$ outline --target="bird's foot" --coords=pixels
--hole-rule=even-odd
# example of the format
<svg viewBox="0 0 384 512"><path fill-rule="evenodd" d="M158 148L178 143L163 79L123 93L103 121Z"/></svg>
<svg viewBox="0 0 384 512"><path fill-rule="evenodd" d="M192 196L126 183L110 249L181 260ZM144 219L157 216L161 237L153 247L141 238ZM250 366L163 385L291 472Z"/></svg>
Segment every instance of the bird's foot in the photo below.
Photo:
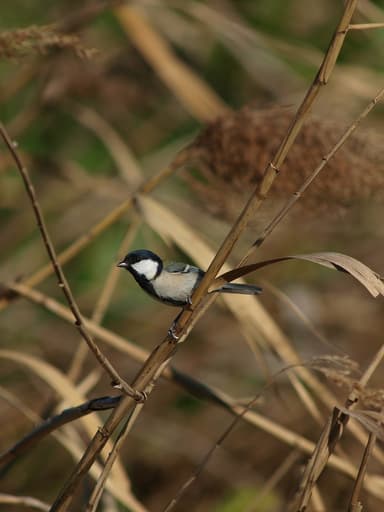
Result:
<svg viewBox="0 0 384 512"><path fill-rule="evenodd" d="M176 333L176 319L172 324L168 331L168 335L173 338L173 340L177 341L179 340L179 336Z"/></svg>

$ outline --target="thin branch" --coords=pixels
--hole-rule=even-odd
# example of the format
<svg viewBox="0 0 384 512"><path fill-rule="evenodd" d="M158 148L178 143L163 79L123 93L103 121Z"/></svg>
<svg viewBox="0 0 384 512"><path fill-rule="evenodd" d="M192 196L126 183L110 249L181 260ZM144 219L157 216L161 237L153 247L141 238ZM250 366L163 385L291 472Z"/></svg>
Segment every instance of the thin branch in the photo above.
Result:
<svg viewBox="0 0 384 512"><path fill-rule="evenodd" d="M236 416L243 415L242 419L249 424L262 430L288 446L294 447L304 453L311 454L316 446L311 441L251 410L244 411L245 407L236 400L218 389L213 389L193 377L178 371L174 368L165 368L163 375L177 384L200 400L206 400L226 409ZM59 414L44 421L0 456L0 464L11 462L15 457L20 456L51 432L76 419L95 411L108 410L115 407L122 400L121 396L96 398L74 407L66 409ZM356 477L357 469L348 461L336 455L332 455L327 464L332 468L352 478ZM376 480L371 480L369 475L365 481L365 487L373 495L383 500L384 495L376 485Z"/></svg>
<svg viewBox="0 0 384 512"><path fill-rule="evenodd" d="M346 425L349 419L348 415L344 413L335 407L332 416L328 421L322 432L313 454L306 467L300 486L301 495L297 507L298 512L304 512L306 509L310 500L313 487L323 471L331 454L333 454L336 446L343 434ZM359 401L359 389L365 387L375 371L384 358L384 343L375 355L359 381L359 385L352 390L347 399L345 405L346 409L353 409Z"/></svg>
<svg viewBox="0 0 384 512"><path fill-rule="evenodd" d="M60 493L51 507L51 512L57 512L67 510L73 496L83 477L88 471L93 464L96 458L111 436L128 412L134 403L133 399L126 395L112 412L106 421L103 427L98 430L88 446L87 449ZM185 339L190 331L183 333L183 339L177 339L172 333L168 332L162 343L156 346L133 381L132 386L138 392L144 393L150 382L155 382L160 375L159 369L160 369L169 362L176 351L179 343ZM199 308L195 309L195 314L187 326L191 330L200 316L213 301L216 297L212 296L200 304Z"/></svg>
<svg viewBox="0 0 384 512"><path fill-rule="evenodd" d="M276 379L279 375L284 373L288 369L283 369L272 377L271 381L244 407L242 412L234 418L203 458L190 476L179 489L174 497L169 502L163 510L163 512L170 512L180 500L185 493L197 479L215 453L222 445L224 441L234 429L247 412L251 409L262 395L265 390L274 384Z"/></svg>
<svg viewBox="0 0 384 512"><path fill-rule="evenodd" d="M192 474L179 489L175 496L170 501L162 512L170 512L176 505L184 494L198 478L218 448L220 448L224 441L234 429L239 422L245 415L255 404L264 393L266 390L275 385L276 381L280 376L293 369L291 366L282 369L273 375L269 381L255 397L246 405L244 407L241 413L237 415L221 435L215 443L203 458Z"/></svg>
<svg viewBox="0 0 384 512"><path fill-rule="evenodd" d="M264 171L264 178L251 195L235 223L220 247L192 298L192 303L198 305L208 290L213 280L227 259L237 241L266 198L269 191L289 151L300 131L304 122L308 116L313 103L318 96L323 86L327 84L343 44L349 24L356 7L357 0L347 0L340 20L321 65L290 126L275 155ZM179 320L175 330L177 335L182 333L192 314L192 311L185 310Z"/></svg>
<svg viewBox="0 0 384 512"><path fill-rule="evenodd" d="M108 274L92 315L91 319L97 324L101 323L116 286L119 274L116 270L116 264L113 263ZM72 381L76 381L80 374L81 368L87 354L86 348L84 344L80 344L73 357L68 372L68 376ZM140 218L135 218L129 228L120 245L118 252L118 258L123 257L132 243L136 235L141 222Z"/></svg>
<svg viewBox="0 0 384 512"><path fill-rule="evenodd" d="M367 467L368 461L376 441L376 435L371 432L369 435L368 441L364 452L357 477L354 485L352 494L349 505L348 512L357 512L361 506L359 499L365 476L367 471Z"/></svg>
<svg viewBox="0 0 384 512"><path fill-rule="evenodd" d="M173 174L178 169L186 163L192 157L187 147L179 152L169 166L163 169L147 180L133 193L125 200L116 207L99 222L94 225L88 232L81 236L74 242L57 256L58 262L62 265L68 262L97 237L121 217L135 204L135 200L138 195L145 195L150 193L165 180ZM28 286L35 286L55 272L52 265L49 263L21 282ZM0 299L0 311L4 309L15 297L9 296L2 296Z"/></svg>
<svg viewBox="0 0 384 512"><path fill-rule="evenodd" d="M374 98L369 103L357 118L349 127L340 138L338 142L334 146L322 159L321 163L316 168L308 177L301 186L286 203L280 211L276 215L264 230L263 232L254 243L243 260L242 263L248 259L255 247L259 247L286 215L307 189L332 158L357 128L361 122L372 110L384 96L384 88L382 88Z"/></svg>
<svg viewBox="0 0 384 512"><path fill-rule="evenodd" d="M226 394L218 390L212 390L202 383L189 376L178 371L174 368L165 368L163 375L173 380L185 389L199 398L207 399L229 410L234 414L240 414L243 410L243 406ZM290 446L296 446L306 453L313 453L314 445L303 438L274 423L253 411L248 411L244 417L245 421L261 429ZM139 347L132 344L127 340L86 319L87 328L95 335L122 351L127 353L136 360L143 362L149 354ZM12 285L11 289L31 300L40 304L68 321L70 317L69 310L53 300L34 290L29 289L22 285ZM354 478L356 471L350 463L332 455L329 464L345 474ZM372 494L377 492L377 487L371 486L369 480L367 486Z"/></svg>
<svg viewBox="0 0 384 512"><path fill-rule="evenodd" d="M322 64L289 129L274 158L267 168L260 186L255 189L239 217L219 249L202 281L192 297L193 309L183 311L174 329L175 336L168 334L160 344L155 348L132 384L132 388L139 392L144 391L146 387L154 378L159 368L172 358L177 348L177 341L181 342L185 340L193 326L194 321L202 315L214 298L207 298L207 292L212 281L232 250L235 244L249 222L263 202L291 146L296 138L307 115L322 86L326 84L333 69L344 41L346 31L356 6L357 0L347 0L342 17L335 32ZM52 512L61 512L67 509L77 488L83 477L91 466L111 435L134 403L127 395L111 414L104 425L95 435L82 458L52 506Z"/></svg>
<svg viewBox="0 0 384 512"><path fill-rule="evenodd" d="M88 502L85 512L96 512L96 510L103 493L107 478L118 455L123 443L131 430L135 421L144 405L143 403L139 404L136 404L121 430L115 442L112 450L108 457L105 465Z"/></svg>
<svg viewBox="0 0 384 512"><path fill-rule="evenodd" d="M135 399L139 401L143 399L142 394L137 392L122 379L111 363L107 358L100 350L88 332L84 325L80 311L71 291L61 266L57 258L56 253L48 232L45 222L28 170L23 164L16 150L16 145L10 138L3 124L0 121L0 134L5 144L9 150L13 158L22 178L36 218L37 226L40 232L44 244L58 281L58 285L62 290L71 311L75 320L75 325L100 364L112 379L113 384L118 386Z"/></svg>

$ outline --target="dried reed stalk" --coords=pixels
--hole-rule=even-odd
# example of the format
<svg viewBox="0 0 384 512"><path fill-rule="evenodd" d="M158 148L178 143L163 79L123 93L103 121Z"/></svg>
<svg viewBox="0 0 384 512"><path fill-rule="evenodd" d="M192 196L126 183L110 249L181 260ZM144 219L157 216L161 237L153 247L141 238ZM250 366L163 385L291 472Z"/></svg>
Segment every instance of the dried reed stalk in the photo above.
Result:
<svg viewBox="0 0 384 512"><path fill-rule="evenodd" d="M304 512L308 506L313 488L325 467L329 456L333 453L338 442L341 438L349 416L335 407L332 414L323 430L312 456L308 463L300 485L300 496L297 507L297 512ZM359 388L365 387L375 371L384 358L384 344L373 358L371 362L359 381L359 386L354 388L349 395L345 405L346 409L351 409L355 407L359 400Z"/></svg>
<svg viewBox="0 0 384 512"><path fill-rule="evenodd" d="M327 172L311 184L306 194L301 196L297 207L301 216L304 212L308 220L338 218L354 204L373 199L382 201L384 184L384 159L380 150L384 140L380 135L346 135L349 139L345 145L339 140L345 128L338 122L311 116L305 124L281 169L281 178L275 182L267 207L274 212L290 196L295 194L309 176L312 169L327 164ZM197 177L192 173L184 173L183 177L194 191L202 206L212 214L232 221L244 201L248 190L261 182L265 166L271 159L292 118L290 109L277 107L259 110L246 106L240 110L218 119L206 127L193 142L199 157L198 167L201 176ZM261 220L257 220L256 227L262 224ZM266 209L264 217L270 212ZM348 127L354 131L356 127ZM331 155L329 148L333 148Z"/></svg>
<svg viewBox="0 0 384 512"><path fill-rule="evenodd" d="M253 193L235 224L221 246L210 266L201 284L194 294L193 299L194 308L190 311L184 311L180 318L176 330L180 342L184 341L193 322L205 309L210 301L205 298L211 282L229 255L234 245L245 228L250 218L258 209L264 200L271 186L288 151L296 137L313 102L317 96L322 86L326 84L344 40L346 31L356 5L356 0L351 0L346 2L343 15L316 78L299 109L291 126L274 159L268 166L263 180L260 186ZM93 463L98 454L110 436L121 422L133 403L130 397L125 396L104 425L96 434L74 472L53 505L51 511L67 510L74 493L84 475ZM161 344L156 347L133 383L132 388L142 393L157 378L159 369L163 367L172 356L177 348L177 340L168 334Z"/></svg>
<svg viewBox="0 0 384 512"><path fill-rule="evenodd" d="M98 300L95 307L91 318L95 323L99 324L101 323L113 294L117 282L118 276L115 263L113 263L106 279ZM87 354L86 348L84 344L80 344L72 359L68 372L68 375L71 380L76 381L80 374L82 366ZM131 245L137 233L137 231L141 222L139 218L134 219L121 243L118 253L118 256L122 258L126 253Z"/></svg>
<svg viewBox="0 0 384 512"><path fill-rule="evenodd" d="M367 106L353 123L351 124L331 150L323 157L321 162L308 177L297 191L293 195L267 226L262 233L254 243L253 246L260 246L268 235L269 236L274 229L278 224L283 219L312 183L332 158L357 128L361 122L383 98L384 94L384 88L382 88L375 97L371 100ZM246 261L253 251L252 247L242 262Z"/></svg>
<svg viewBox="0 0 384 512"><path fill-rule="evenodd" d="M357 512L362 509L362 505L359 501L359 499L365 476L367 471L367 467L368 461L376 441L376 436L371 432L369 435L367 444L365 448L364 452L359 469L359 471L354 484L352 493L349 505L348 512Z"/></svg>
<svg viewBox="0 0 384 512"><path fill-rule="evenodd" d="M116 460L123 443L130 432L138 415L144 404L142 403L135 405L124 425L121 430L112 450L109 455L102 472L89 499L86 507L85 512L96 512L99 503L108 477Z"/></svg>
<svg viewBox="0 0 384 512"><path fill-rule="evenodd" d="M101 366L110 376L114 384L119 386L124 392L129 394L139 401L143 399L142 394L138 393L122 379L112 364L108 359L100 350L84 326L81 314L62 269L61 265L57 258L56 252L50 238L40 206L37 199L35 191L30 178L28 170L23 164L19 157L14 144L10 138L3 124L0 122L0 134L4 142L12 155L18 170L22 178L34 212L39 230L53 268L57 278L59 287L61 288L74 318L76 327Z"/></svg>
<svg viewBox="0 0 384 512"><path fill-rule="evenodd" d="M183 373L173 367L165 367L162 375L179 385L188 392L198 397L212 402L226 409L237 416L242 415L244 421L264 431L289 446L295 447L305 453L312 453L315 446L312 442L265 417L253 411L245 411L245 407L234 398L218 389L213 390L193 377ZM138 361L143 362L149 357L149 353L130 341L96 324L90 320L84 319L89 330L97 337ZM22 296L47 308L53 313L70 322L71 315L70 311L53 299L19 284L13 284L9 286ZM61 421L66 422L86 414L93 412L95 408L102 410L116 407L114 401L108 398L88 402L63 413L63 417L58 416L53 425L54 429L61 425ZM351 463L333 454L328 462L329 466L352 478L356 476L357 470ZM366 488L370 493L383 499L384 498L373 479L369 476L365 483ZM0 463L9 461L19 454L18 450L11 449L0 457ZM44 435L51 430L50 421L46 426L42 425L42 432L37 431L36 436ZM30 443L27 435L26 443ZM22 443L19 443L23 451Z"/></svg>
<svg viewBox="0 0 384 512"><path fill-rule="evenodd" d="M238 239L250 221L266 198L269 191L289 150L294 142L310 110L322 87L326 85L332 72L345 38L346 32L357 4L357 0L347 0L342 16L332 38L330 45L325 55L322 63L314 80L297 111L289 128L274 157L265 170L264 177L260 184L256 187L232 228L220 247L192 299L193 304L198 304L206 293L212 281L228 257ZM191 315L190 312L185 311L179 321L180 332Z"/></svg>

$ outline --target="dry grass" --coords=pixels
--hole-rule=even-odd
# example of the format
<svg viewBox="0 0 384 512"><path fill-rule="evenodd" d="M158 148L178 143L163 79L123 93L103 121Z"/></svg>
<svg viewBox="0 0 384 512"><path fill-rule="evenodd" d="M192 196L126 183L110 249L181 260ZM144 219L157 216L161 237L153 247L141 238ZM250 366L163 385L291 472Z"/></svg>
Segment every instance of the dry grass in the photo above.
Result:
<svg viewBox="0 0 384 512"><path fill-rule="evenodd" d="M0 350L0 358L16 368L25 368L44 396L27 405L15 380L9 379L14 391L2 390L1 397L35 423L46 408L54 417L12 448L23 433L8 439L0 463L10 464L35 447L51 432L76 462L68 480L69 464L54 468L58 474L51 491L41 494L44 502L22 494L36 495L35 489L25 489L17 477L5 479L11 493L0 496L0 501L54 511L109 509L103 495L131 510L214 509L209 488L199 496L193 494L202 474L232 441L249 465L246 476L253 489L257 478L262 486L239 506L223 502L217 510L296 510L379 510L384 500L384 480L380 472L384 454L375 441L382 436L383 383L368 385L381 364L384 350L367 344L361 354L308 356L308 345L300 345L301 319L311 326L301 309L293 331L266 292L263 306L255 297L224 296L225 313L214 307L205 315L217 296L208 292L215 279L241 278L269 264L293 258L269 254L269 261L242 267L251 254L256 256L261 242L245 248L241 241L266 199L298 202L302 224L316 216L327 222L326 211L339 212L363 202L370 207L382 200L384 163L378 138L351 133L381 99L382 89L362 112L345 132L346 144L339 150L340 123L309 112L327 87L342 46L355 32L381 28L380 20L350 25L357 1L348 0L339 16L340 20L316 74L297 109L256 109L246 106L234 112L189 60L177 53L162 28L170 18L191 31L206 29L210 19L219 24L209 37L220 37L237 57L241 47L245 52L239 60L247 68L251 66L250 50L261 37L242 20L233 2L223 2L223 13L208 5L191 2L183 8L170 2L134 2L129 6L105 2L88 6L59 24L5 32L0 37L3 58L39 55L30 69L14 72L15 91L4 91L3 102L17 96L45 68L44 78L36 86L34 99L8 123L21 135L52 109L71 117L72 133L66 134L68 146L53 155L48 142L58 134L45 131L46 156L31 157L25 143L18 147L2 124L0 133L25 185L35 218L15 214L6 239L0 307L12 336L26 336L31 322L46 310L50 312L39 327L39 336L48 336L51 352L29 348L25 354L15 345ZM127 298L119 285L114 259L140 243L161 252L178 250L208 272L192 298L192 307L181 314L174 329L178 337L162 336L171 320L134 301L121 308ZM172 442L173 450L184 447L193 462L178 471L177 456L171 463L160 461L162 475L141 486L131 484L133 453L136 465L145 464L145 445L160 438L154 421L145 442L131 443L135 436L143 436L151 414L164 420L172 414L172 391L156 381L162 376L178 385L184 393L220 407L177 422L184 442ZM120 38L130 38L132 55L130 79L121 80L111 64L116 50L107 50L102 62L75 63L68 55L87 56L88 41L72 34L74 27L86 31L98 15L108 9L121 25ZM383 293L383 284L378 275L355 259L318 246L318 253L294 256L303 270L307 261L347 272L376 296ZM180 126L189 118L209 124L165 165L160 153L154 155L157 171L149 177L142 150L155 149L166 126ZM77 148L80 137L95 137L115 172L102 178L88 173L66 153ZM174 173L187 165L181 175L197 193L205 209L217 217L230 219L232 225L218 248L205 241L204 233L210 234L200 210L183 191ZM11 182L8 156L1 175L7 207L23 204L28 209L18 178ZM352 281L330 272L318 288L339 282L334 301L341 304L351 294ZM288 69L272 58L264 67L263 87L276 94L275 76ZM193 229L193 221L168 205L163 190L189 204L202 229ZM80 291L74 270L84 257L87 271L97 262L96 280ZM156 102L147 100L150 88L132 92L133 72L143 73L155 82ZM99 269L98 243L107 235L117 241L108 260L109 271ZM216 422L202 451L194 453L193 442L201 422ZM132 122L140 107L157 104L151 120L137 128ZM91 396L110 393L110 379L125 391L119 400L88 401ZM231 458L227 489L247 487L236 475L236 468ZM371 311L371 297L361 296L351 310L351 320L364 306ZM98 359L96 366L73 331L73 322ZM169 365L177 352L191 368L190 372ZM340 77L342 65L330 94L338 95L348 86ZM244 385L255 373L267 376L263 386ZM344 320L336 337L352 337L353 327ZM56 285L48 279L54 272L68 307L58 302ZM88 473L96 482L93 491L82 492ZM301 454L311 456L302 475L298 474ZM204 375L202 364L205 351L213 372ZM60 173L54 179L47 171L55 160ZM227 411L235 417L226 429L222 425ZM315 339L326 340L317 327L310 327ZM124 310L124 320L114 325L117 309ZM95 415L95 404L110 412L102 416ZM155 467L156 456L152 452L146 469ZM301 253L292 239L288 253ZM48 200L56 185L59 201ZM128 102L115 102L118 90ZM289 298L282 307L286 313L292 304ZM268 226L259 240L263 241L271 232ZM215 374L226 376L217 386ZM44 263L44 245L51 262ZM331 305L326 303L327 318L331 318ZM255 398L243 399L244 389ZM58 59L49 59L53 51L59 52ZM132 342L139 338L148 349ZM38 465L40 455L30 455ZM130 377L135 362L136 378ZM236 382L234 368L242 377ZM221 373L224 360L230 365ZM85 98L98 106L86 105ZM60 225L69 229L63 235Z"/></svg>

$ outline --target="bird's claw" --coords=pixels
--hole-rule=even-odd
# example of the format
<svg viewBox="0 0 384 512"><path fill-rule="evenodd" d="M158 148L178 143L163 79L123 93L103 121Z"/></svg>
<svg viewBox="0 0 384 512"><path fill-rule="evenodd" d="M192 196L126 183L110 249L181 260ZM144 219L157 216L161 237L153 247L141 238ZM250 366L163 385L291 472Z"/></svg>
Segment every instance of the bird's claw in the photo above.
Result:
<svg viewBox="0 0 384 512"><path fill-rule="evenodd" d="M168 331L168 335L172 337L175 341L178 341L180 337L176 334L176 322L173 322L172 326L170 327Z"/></svg>

